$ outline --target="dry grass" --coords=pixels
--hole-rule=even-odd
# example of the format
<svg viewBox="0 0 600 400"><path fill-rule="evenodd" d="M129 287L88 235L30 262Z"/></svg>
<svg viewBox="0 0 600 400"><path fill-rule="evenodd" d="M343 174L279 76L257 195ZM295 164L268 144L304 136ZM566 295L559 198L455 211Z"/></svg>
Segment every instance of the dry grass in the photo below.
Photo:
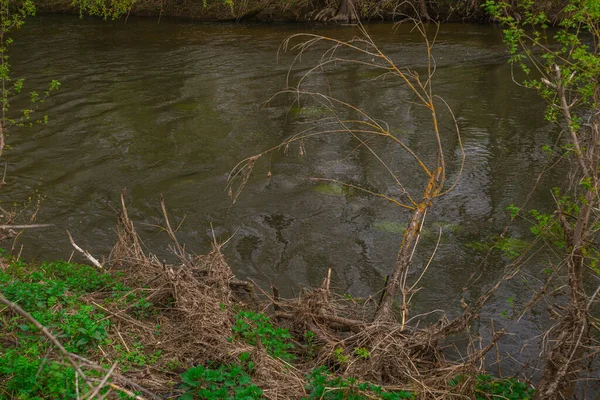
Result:
<svg viewBox="0 0 600 400"><path fill-rule="evenodd" d="M164 392L168 387L167 383L173 381L173 374L165 374L160 365L169 362L189 367L209 362L224 363L235 362L240 353L249 352L257 366L253 378L270 398L296 398L304 393L302 372L296 370L283 361L269 356L264 349L228 339L231 334L236 312L240 309L256 309L258 305L252 284L237 280L225 260L218 243L214 242L212 251L206 255L194 256L181 252L185 249L177 241L169 224L166 209L164 214L166 223L165 231L174 239L173 250L180 260L179 264L171 265L161 262L153 255L146 252L123 203L123 209L117 226L118 238L109 258L109 266L121 272L126 283L135 290L143 292L147 301L151 301L160 313L146 322L128 316L125 309L108 310L115 322L115 332L127 343L127 338L138 337L150 352L160 349L162 353L158 366L151 374L142 374L136 378L140 385L150 388L157 392ZM160 334L156 335L155 325L160 325ZM297 395L282 394L282 387L287 389L283 392Z"/></svg>

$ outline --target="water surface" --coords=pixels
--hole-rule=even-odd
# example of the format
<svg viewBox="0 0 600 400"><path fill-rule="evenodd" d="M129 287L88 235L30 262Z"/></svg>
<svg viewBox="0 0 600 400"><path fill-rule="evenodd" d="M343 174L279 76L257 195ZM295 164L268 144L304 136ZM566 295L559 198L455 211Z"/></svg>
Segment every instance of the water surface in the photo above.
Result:
<svg viewBox="0 0 600 400"><path fill-rule="evenodd" d="M44 16L30 20L15 36L11 60L14 75L26 77L27 90L42 89L52 78L62 82L62 89L41 107L50 117L49 125L25 130L15 130L9 139L12 149L7 154L9 186L2 189L4 202L23 202L37 191L44 196L37 222L55 224L50 230L26 232L19 240L25 257L40 259L68 258L72 251L65 232L68 228L81 246L98 256L107 255L115 239L114 229L121 191L126 187L130 213L150 250L167 258L168 237L154 226L161 224L159 197L164 194L174 225L185 219L178 232L188 248L199 253L209 250L212 238L211 223L219 241L232 237L223 251L237 275L265 284L272 282L289 295L303 286L318 285L331 267L335 287L354 296L367 296L380 289L393 266L407 214L393 205L361 193L344 191L309 181L310 177L329 177L393 193L395 189L375 160L346 136L334 136L307 145L303 158L294 147L287 156L280 152L258 164L241 197L233 207L225 189L228 174L238 161L275 145L323 115L319 108L293 109L291 97L280 97L265 106L266 101L285 86L286 74L293 56L277 53L281 42L292 33L309 32L348 39L359 33L355 28L296 25L250 25L214 24L130 18L127 24L61 16ZM426 262L442 229L442 240L415 304L417 311L441 308L453 314L459 310L458 299L472 272L481 268L482 255L472 248L472 242L497 236L508 222L506 206L524 201L547 158L540 146L554 141L557 132L542 121L544 108L536 94L514 84L499 28L489 26L449 24L441 26L435 51L438 67L434 77L435 89L450 104L460 124L467 162L457 188L430 210L415 264L418 268ZM328 91L389 123L392 130L422 154L435 154L435 146L424 111L412 105L413 97L397 80L373 80L377 75L365 67L341 65L328 79L316 79L310 88ZM375 23L367 29L390 58L423 70L423 46L409 27ZM530 295L519 282L508 283L486 308L484 317L497 319L496 327L509 326L518 336L504 340L505 350L518 352L523 339L538 331L541 322L531 315L516 325L501 317L509 298L524 304ZM377 144L389 163L409 187L417 187L422 178L403 152ZM470 289L468 298L477 297L481 286L497 278L508 261L499 255L490 259L483 279ZM532 201L542 209L550 204L549 184L543 181ZM449 161L456 162L461 154L455 137L446 138ZM514 227L510 234L527 240L526 228ZM443 129L452 127L447 112L441 118ZM308 55L304 68L317 56Z"/></svg>

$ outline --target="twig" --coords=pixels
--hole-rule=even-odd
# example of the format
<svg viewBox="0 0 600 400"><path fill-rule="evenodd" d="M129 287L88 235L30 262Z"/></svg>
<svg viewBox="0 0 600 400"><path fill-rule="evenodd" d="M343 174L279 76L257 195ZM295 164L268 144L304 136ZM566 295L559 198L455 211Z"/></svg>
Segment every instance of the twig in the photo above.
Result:
<svg viewBox="0 0 600 400"><path fill-rule="evenodd" d="M129 396L132 397L137 400L144 400L146 399L128 390L113 383L109 383L108 386Z"/></svg>
<svg viewBox="0 0 600 400"><path fill-rule="evenodd" d="M130 379L124 376L114 372L112 373L113 379L120 381L135 390L143 393L149 398L157 400L163 400L163 398L155 394L136 383ZM82 362L89 368L100 372L107 373L109 370L81 356L71 353L70 355L74 358ZM133 393L113 383L109 383L108 386L127 394L140 400L144 400L144 398L139 396L134 395Z"/></svg>
<svg viewBox="0 0 600 400"><path fill-rule="evenodd" d="M501 378L502 378L501 366L500 361L499 348L497 343L495 343L496 356L498 372L498 377ZM495 332L494 321L495 320L491 319L491 326L493 334L495 335L496 331Z"/></svg>
<svg viewBox="0 0 600 400"><path fill-rule="evenodd" d="M105 375L101 381L92 392L89 396L87 396L86 400L92 400L100 391L106 384L108 380L113 373L118 363L114 363L109 370Z"/></svg>
<svg viewBox="0 0 600 400"><path fill-rule="evenodd" d="M70 242L75 249L76 250L82 254L95 266L100 269L104 270L104 268L102 264L87 251L78 246L74 241L69 231L67 229L67 232Z"/></svg>
<svg viewBox="0 0 600 400"><path fill-rule="evenodd" d="M119 330L117 328L115 329L120 339L128 353L130 352L130 350L123 338Z"/></svg>
<svg viewBox="0 0 600 400"><path fill-rule="evenodd" d="M2 179L0 182L0 187L4 187L2 186L6 185L6 181L5 180L7 172L7 163L4 163L4 171Z"/></svg>
<svg viewBox="0 0 600 400"><path fill-rule="evenodd" d="M77 400L80 400L79 382L79 376L77 372L75 374L75 382L76 396Z"/></svg>
<svg viewBox="0 0 600 400"><path fill-rule="evenodd" d="M19 229L39 228L43 228L55 226L52 224L23 224L21 225L0 225L0 230Z"/></svg>
<svg viewBox="0 0 600 400"><path fill-rule="evenodd" d="M52 350L52 346L49 346L43 359L39 366L34 379L38 380L36 379L40 376L39 375L43 369L47 362Z"/></svg>
<svg viewBox="0 0 600 400"><path fill-rule="evenodd" d="M165 221L166 227L164 228L167 232L169 236L172 240L174 244L175 255L186 265L189 267L193 267L193 263L188 258L184 247L179 242L170 224L170 223L165 203L164 197L161 196L161 207Z"/></svg>
<svg viewBox="0 0 600 400"><path fill-rule="evenodd" d="M100 308L113 316L140 327L150 332L154 331L152 329L133 319L126 316L120 315L121 311L115 313L99 304L97 302L91 301L93 302L91 303Z"/></svg>

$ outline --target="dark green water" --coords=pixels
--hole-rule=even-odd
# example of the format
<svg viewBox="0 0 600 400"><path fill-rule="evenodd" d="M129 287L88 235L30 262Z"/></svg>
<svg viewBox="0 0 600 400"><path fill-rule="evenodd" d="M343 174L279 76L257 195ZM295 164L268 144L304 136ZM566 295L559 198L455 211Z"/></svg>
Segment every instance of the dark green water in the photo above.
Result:
<svg viewBox="0 0 600 400"><path fill-rule="evenodd" d="M169 239L153 226L161 223L159 195L165 196L174 224L186 217L178 233L189 249L201 253L210 248L211 222L220 241L234 234L224 251L236 274L265 284L271 281L289 294L303 286L318 285L331 267L335 286L355 296L366 296L380 289L394 262L407 214L386 202L358 193L343 193L308 181L312 177L330 177L394 193L395 188L369 153L342 135L306 144L307 155L299 157L297 147L284 156L281 152L259 164L237 203L232 206L225 189L228 173L240 160L275 145L318 118L321 110L310 108L301 114L290 108L293 98L281 97L264 107L265 101L282 88L293 55L276 53L281 42L289 35L305 31L348 39L359 32L353 27L315 27L299 25L222 25L146 19L130 19L127 24L45 15L29 21L15 37L11 61L14 75L26 77L27 90L41 89L53 78L62 82L62 90L41 107L52 118L48 126L13 131L9 141L13 148L6 154L8 186L2 189L3 202L24 201L37 190L45 197L37 222L55 224L51 229L27 232L18 239L25 257L41 259L68 258L72 252L65 232L68 228L81 246L98 256L108 255L115 238L114 229L121 190L126 187L131 215L150 250L166 258ZM505 206L521 203L532 189L538 173L547 161L540 146L554 141L557 132L542 121L544 108L537 96L513 83L499 29L491 26L449 24L441 27L434 53L439 64L434 79L435 89L452 107L460 125L468 160L457 188L433 207L427 218L421 246L413 258L417 269L428 259L441 227L444 236L415 303L416 310L443 309L455 314L461 290L473 272L481 268L482 256L468 244L499 234L508 222ZM312 89L328 91L384 120L420 154L436 154L425 112L409 103L414 99L404 86L392 79L380 80L366 67L340 65L336 72L310 82ZM530 296L519 280L505 285L486 308L484 316L497 319L496 326L507 326L518 335L503 342L507 351L517 352L522 339L539 330L540 321L531 315L517 324L501 318L511 296L517 304L527 302ZM367 29L393 60L419 68L423 66L423 47L409 26L370 25ZM418 186L417 173L404 152L378 144L376 149L388 151L386 160L408 186ZM500 274L508 260L496 255L489 260L484 277L469 291L471 299ZM542 209L550 203L549 184L544 180L531 201ZM445 142L450 162L459 160L459 146L453 137ZM526 228L512 228L511 234L527 240ZM442 114L442 129L451 128L447 112ZM268 180L269 163L274 178Z"/></svg>

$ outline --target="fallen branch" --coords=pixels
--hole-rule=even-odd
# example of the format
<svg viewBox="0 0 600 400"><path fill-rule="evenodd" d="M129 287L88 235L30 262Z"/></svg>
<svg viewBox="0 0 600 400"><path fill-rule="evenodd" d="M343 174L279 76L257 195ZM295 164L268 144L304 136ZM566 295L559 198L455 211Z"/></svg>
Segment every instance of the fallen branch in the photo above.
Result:
<svg viewBox="0 0 600 400"><path fill-rule="evenodd" d="M141 386L130 379L124 376L117 373L112 374L113 379L119 381L135 390L140 392L144 394L150 398L156 400L163 400L162 397L157 395ZM94 370L99 372L108 373L109 370L81 356L71 353L72 357L86 364L87 367ZM130 391L119 386L114 383L110 383L107 385L114 389L122 392L136 398L138 400L145 400L144 398L136 395L131 392Z"/></svg>
<svg viewBox="0 0 600 400"><path fill-rule="evenodd" d="M86 259L92 263L92 264L98 268L103 270L105 269L102 264L87 251L78 246L74 241L69 231L67 231L68 236L71 244L75 249L76 250L86 257Z"/></svg>
<svg viewBox="0 0 600 400"><path fill-rule="evenodd" d="M25 224L21 225L0 225L0 230L20 229L39 228L44 228L54 226L53 224Z"/></svg>
<svg viewBox="0 0 600 400"><path fill-rule="evenodd" d="M146 399L132 392L113 383L109 383L108 386L133 398L136 400L146 400Z"/></svg>

